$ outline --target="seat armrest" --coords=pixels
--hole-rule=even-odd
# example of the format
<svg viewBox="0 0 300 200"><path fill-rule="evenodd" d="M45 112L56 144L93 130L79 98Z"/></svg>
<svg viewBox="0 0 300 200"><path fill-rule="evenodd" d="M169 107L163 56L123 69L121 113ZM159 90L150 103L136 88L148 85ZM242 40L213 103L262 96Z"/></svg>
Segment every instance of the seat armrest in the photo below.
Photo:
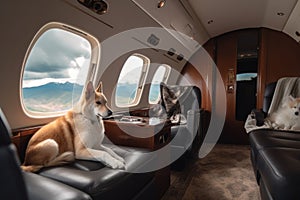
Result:
<svg viewBox="0 0 300 200"><path fill-rule="evenodd" d="M251 112L251 117L254 119L256 119L256 124L257 126L261 126L264 125L264 120L266 116L266 113L262 111L264 110L258 109L253 109Z"/></svg>

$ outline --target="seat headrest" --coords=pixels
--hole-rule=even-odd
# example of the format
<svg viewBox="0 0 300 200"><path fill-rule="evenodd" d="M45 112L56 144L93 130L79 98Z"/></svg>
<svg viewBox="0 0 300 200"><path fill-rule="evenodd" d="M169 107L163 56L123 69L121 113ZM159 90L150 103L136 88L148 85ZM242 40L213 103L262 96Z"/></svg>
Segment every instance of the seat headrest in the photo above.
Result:
<svg viewBox="0 0 300 200"><path fill-rule="evenodd" d="M272 101L268 110L268 113L272 113L277 111L279 107L281 107L288 96L291 95L294 97L299 97L300 95L300 77L285 77L281 78L277 81L275 90L273 96Z"/></svg>
<svg viewBox="0 0 300 200"><path fill-rule="evenodd" d="M265 89L263 103L263 110L266 114L267 113L270 107L272 100L275 90L277 82L273 82L268 84L267 85Z"/></svg>
<svg viewBox="0 0 300 200"><path fill-rule="evenodd" d="M11 129L1 108L0 109L0 146L6 146L10 144L11 144Z"/></svg>

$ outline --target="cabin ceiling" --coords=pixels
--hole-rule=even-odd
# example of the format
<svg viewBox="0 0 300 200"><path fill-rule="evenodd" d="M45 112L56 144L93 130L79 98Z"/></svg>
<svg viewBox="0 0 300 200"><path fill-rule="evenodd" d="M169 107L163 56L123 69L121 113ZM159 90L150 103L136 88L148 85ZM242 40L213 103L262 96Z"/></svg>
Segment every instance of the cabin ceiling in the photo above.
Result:
<svg viewBox="0 0 300 200"><path fill-rule="evenodd" d="M248 28L258 28L263 27L284 32L292 37L298 42L300 41L300 0L170 0L160 0L165 2L165 4L162 8L158 8L158 0L130 0L135 3L151 17L155 20L162 26L168 29L172 29L183 33L201 44L205 43L208 39L231 31ZM189 49L195 49L190 44Z"/></svg>
<svg viewBox="0 0 300 200"><path fill-rule="evenodd" d="M228 0L224 1L216 0L187 0L196 14L210 37L214 37L221 34L238 29L262 27L270 28L275 30L288 32L292 23L293 29L300 28L299 20L296 23L295 13L298 13L297 19L299 19L299 5L297 7L298 0ZM290 34L294 35L295 31L290 30Z"/></svg>

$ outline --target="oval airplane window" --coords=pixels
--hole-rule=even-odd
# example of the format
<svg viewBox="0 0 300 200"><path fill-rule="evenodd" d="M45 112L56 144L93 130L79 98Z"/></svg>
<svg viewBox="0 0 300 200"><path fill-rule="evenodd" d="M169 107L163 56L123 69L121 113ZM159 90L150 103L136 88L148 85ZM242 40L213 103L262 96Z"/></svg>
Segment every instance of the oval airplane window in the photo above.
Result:
<svg viewBox="0 0 300 200"><path fill-rule="evenodd" d="M157 69L155 73L151 82L151 84L149 94L149 98L148 100L150 104L154 104L158 103L158 102L160 98L160 84L161 82L166 83L167 79L168 79L170 72L170 66L163 64L165 65L160 65Z"/></svg>
<svg viewBox="0 0 300 200"><path fill-rule="evenodd" d="M128 58L124 64L118 79L116 90L115 102L118 107L128 107L137 105L140 99L144 86L145 78L147 74L150 61L148 58L140 54L133 54Z"/></svg>
<svg viewBox="0 0 300 200"><path fill-rule="evenodd" d="M96 39L81 31L63 24L55 23L50 23L42 28L37 34L33 40L27 52L23 67L21 86L21 99L23 108L28 115L32 117L48 117L62 114L71 108L79 99L81 95L83 87L91 73L90 66L95 66L91 60L98 60L92 57L98 57L99 52L99 44ZM92 47L98 46L96 49Z"/></svg>

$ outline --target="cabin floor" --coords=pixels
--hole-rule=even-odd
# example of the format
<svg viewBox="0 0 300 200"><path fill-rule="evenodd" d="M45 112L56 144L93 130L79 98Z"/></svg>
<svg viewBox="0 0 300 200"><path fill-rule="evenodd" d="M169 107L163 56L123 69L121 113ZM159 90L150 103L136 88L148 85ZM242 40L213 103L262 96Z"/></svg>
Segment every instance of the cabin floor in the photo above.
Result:
<svg viewBox="0 0 300 200"><path fill-rule="evenodd" d="M172 170L171 175L171 184L168 190L165 194L162 200L207 200L214 200L218 199L227 200L237 199L250 200L259 200L260 198L259 188L256 182L250 159L250 147L246 145L231 145L217 144L214 148L205 158L201 159L197 158L189 162L182 171L176 171Z"/></svg>

